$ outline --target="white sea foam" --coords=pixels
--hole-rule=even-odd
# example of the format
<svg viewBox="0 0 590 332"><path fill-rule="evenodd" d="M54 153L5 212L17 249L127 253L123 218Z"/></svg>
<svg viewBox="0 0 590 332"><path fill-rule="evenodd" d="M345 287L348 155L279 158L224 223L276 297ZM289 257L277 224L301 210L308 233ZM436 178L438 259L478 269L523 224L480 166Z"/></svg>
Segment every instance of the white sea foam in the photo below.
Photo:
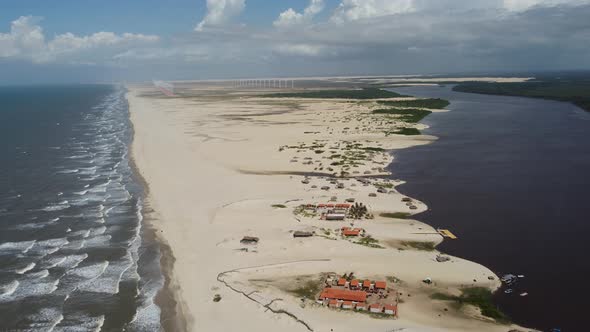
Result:
<svg viewBox="0 0 590 332"><path fill-rule="evenodd" d="M68 209L70 206L68 201L64 201L56 204L49 205L41 210L48 212L64 210L64 209Z"/></svg>
<svg viewBox="0 0 590 332"><path fill-rule="evenodd" d="M65 260L57 265L57 266L62 267L68 269L73 269L75 268L87 258L88 258L88 254L84 253L85 254L67 256Z"/></svg>
<svg viewBox="0 0 590 332"><path fill-rule="evenodd" d="M0 244L0 253L4 253L5 252L10 253L14 253L18 252L22 253L26 253L32 248L36 241L32 240L33 241L12 242L8 242Z"/></svg>
<svg viewBox="0 0 590 332"><path fill-rule="evenodd" d="M76 321L75 325L62 326L62 325L55 327L52 332L100 332L105 321L105 316L100 316L96 317L86 316L76 315L78 316L68 318Z"/></svg>
<svg viewBox="0 0 590 332"><path fill-rule="evenodd" d="M71 233L67 235L70 237L76 237L80 236L84 238L87 238L90 234L90 230L79 230L77 231L71 232Z"/></svg>
<svg viewBox="0 0 590 332"><path fill-rule="evenodd" d="M90 229L90 234L88 235L93 237L95 236L104 234L106 230L106 228L105 226L102 226L98 227Z"/></svg>
<svg viewBox="0 0 590 332"><path fill-rule="evenodd" d="M11 295L0 298L0 300L8 300L12 301L32 296L38 296L50 294L56 290L59 283L59 279L57 279L46 277L41 279L37 277L31 277L27 275L20 280L19 286Z"/></svg>
<svg viewBox="0 0 590 332"><path fill-rule="evenodd" d="M79 195L84 195L89 191L87 190L82 190L84 191L73 192L74 194Z"/></svg>
<svg viewBox="0 0 590 332"><path fill-rule="evenodd" d="M67 272L68 275L72 275L80 277L86 279L92 279L96 278L102 274L109 265L109 261L103 261L103 262L85 266L81 267L77 267Z"/></svg>
<svg viewBox="0 0 590 332"><path fill-rule="evenodd" d="M71 200L70 203L73 206L78 206L76 207L83 206L84 206L88 204L89 203L87 198L82 198L84 199L76 200Z"/></svg>
<svg viewBox="0 0 590 332"><path fill-rule="evenodd" d="M102 247L107 246L110 242L111 236L109 235L100 235L95 237L87 239L86 243L86 247L90 248L95 247Z"/></svg>
<svg viewBox="0 0 590 332"><path fill-rule="evenodd" d="M80 171L77 169L71 169L67 170L57 171L56 174L72 174L77 173Z"/></svg>
<svg viewBox="0 0 590 332"><path fill-rule="evenodd" d="M39 309L35 314L27 315L27 320L30 321L29 325L30 329L21 330L23 331L31 332L44 331L51 332L64 318L62 314L62 310L59 308L51 307L47 308L48 307Z"/></svg>
<svg viewBox="0 0 590 332"><path fill-rule="evenodd" d="M16 280L14 280L10 282L5 284L0 284L0 298L9 296L13 294L18 287L20 283Z"/></svg>
<svg viewBox="0 0 590 332"><path fill-rule="evenodd" d="M28 276L32 278L37 278L41 279L46 277L49 275L49 271L46 269L40 271L32 273L29 273Z"/></svg>
<svg viewBox="0 0 590 332"><path fill-rule="evenodd" d="M27 272L28 271L32 270L36 265L36 263L32 262L30 262L25 266L18 268L17 268L13 271L18 274L23 274Z"/></svg>
<svg viewBox="0 0 590 332"><path fill-rule="evenodd" d="M40 241L37 241L34 246L30 250L30 254L40 256L46 256L56 252L62 247L69 243L68 242L67 238L55 238L57 239L52 239Z"/></svg>
<svg viewBox="0 0 590 332"><path fill-rule="evenodd" d="M48 269L54 268L55 267L65 262L66 258L65 256L56 256L48 258L47 258L40 261L38 265L39 265L39 268Z"/></svg>
<svg viewBox="0 0 590 332"><path fill-rule="evenodd" d="M83 239L79 239L81 240L76 240L72 241L67 245L63 247L63 249L72 250L77 250L82 249L85 245L85 240Z"/></svg>

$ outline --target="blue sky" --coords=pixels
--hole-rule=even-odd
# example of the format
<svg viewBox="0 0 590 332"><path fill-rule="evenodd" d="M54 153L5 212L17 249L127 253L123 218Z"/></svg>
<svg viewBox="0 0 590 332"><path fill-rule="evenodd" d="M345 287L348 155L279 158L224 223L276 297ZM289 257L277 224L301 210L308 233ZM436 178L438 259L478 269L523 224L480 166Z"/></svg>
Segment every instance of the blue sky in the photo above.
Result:
<svg viewBox="0 0 590 332"><path fill-rule="evenodd" d="M129 1L65 0L0 0L0 84L17 83L168 79L257 77L368 74L388 74L585 69L590 65L590 0L279 0L140 0Z"/></svg>

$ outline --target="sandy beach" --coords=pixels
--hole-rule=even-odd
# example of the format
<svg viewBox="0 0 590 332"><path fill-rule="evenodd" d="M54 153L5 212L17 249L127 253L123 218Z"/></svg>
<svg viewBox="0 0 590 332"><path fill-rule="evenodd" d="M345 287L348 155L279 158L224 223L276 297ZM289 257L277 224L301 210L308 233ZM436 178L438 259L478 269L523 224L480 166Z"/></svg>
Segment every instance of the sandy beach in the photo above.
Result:
<svg viewBox="0 0 590 332"><path fill-rule="evenodd" d="M428 209L426 204L407 197L394 189L403 181L375 176L390 175L385 168L395 158L395 150L432 142L436 136L385 134L391 125L424 129L424 124L386 123L370 112L377 106L372 99L359 102L343 99L266 98L259 95L263 91L239 90L195 83L176 97L166 97L150 86L130 86L127 96L134 133L132 152L134 162L147 187L146 216L165 248L164 266L169 277L168 294L160 297L168 329L196 331L389 331L402 328L408 331L507 331L518 327L497 323L483 316L472 306L457 307L448 301L432 300L431 295L437 293L460 295L463 287L484 287L495 291L500 285L498 277L484 266L455 257L445 262L437 262L437 250L418 250L417 243L436 245L444 239L436 230L410 216ZM354 272L355 276L388 281L400 298L397 318L376 318L367 314L326 308L310 300L303 300L294 293L299 286L330 272L339 274ZM374 219L335 221L321 220L318 215L301 211L301 204L342 203L346 200L363 203ZM362 228L374 241L372 246L341 236L338 231L345 226ZM333 161L336 155L356 155L360 161L348 164ZM244 236L259 237L257 245L245 245L239 242ZM384 218L381 213L406 213L410 218ZM294 231L315 232L313 237L294 238ZM424 278L432 278L433 284L424 284Z"/></svg>

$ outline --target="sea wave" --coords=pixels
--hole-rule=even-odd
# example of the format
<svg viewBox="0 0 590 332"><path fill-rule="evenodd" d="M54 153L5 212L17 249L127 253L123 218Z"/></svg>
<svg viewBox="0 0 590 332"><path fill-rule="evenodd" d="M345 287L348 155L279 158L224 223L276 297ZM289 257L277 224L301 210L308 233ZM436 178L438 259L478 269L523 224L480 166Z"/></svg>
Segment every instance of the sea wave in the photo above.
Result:
<svg viewBox="0 0 590 332"><path fill-rule="evenodd" d="M3 297L12 295L18 287L19 286L19 282L16 280L14 280L10 282L5 284L0 284L0 298Z"/></svg>
<svg viewBox="0 0 590 332"><path fill-rule="evenodd" d="M14 252L25 253L32 248L36 241L32 240L33 241L11 242L7 242L0 244L0 253L12 253Z"/></svg>

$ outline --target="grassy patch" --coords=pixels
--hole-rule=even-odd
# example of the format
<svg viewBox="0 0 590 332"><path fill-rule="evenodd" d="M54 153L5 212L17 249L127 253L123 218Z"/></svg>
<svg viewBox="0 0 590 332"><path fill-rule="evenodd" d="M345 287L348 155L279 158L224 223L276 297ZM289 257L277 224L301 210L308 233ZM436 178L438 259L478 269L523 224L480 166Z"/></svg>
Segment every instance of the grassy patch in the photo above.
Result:
<svg viewBox="0 0 590 332"><path fill-rule="evenodd" d="M289 290L288 292L300 298L307 298L305 299L315 300L317 295L320 291L323 285L322 280L308 280L298 287L294 289Z"/></svg>
<svg viewBox="0 0 590 332"><path fill-rule="evenodd" d="M377 152L384 152L385 150L385 149L377 147L365 147L361 148L361 150Z"/></svg>
<svg viewBox="0 0 590 332"><path fill-rule="evenodd" d="M275 208L286 208L287 206L283 204L273 204L272 207Z"/></svg>
<svg viewBox="0 0 590 332"><path fill-rule="evenodd" d="M389 212L391 213L386 212L384 213L380 213L379 216L383 217L388 218L405 219L411 216L411 214L406 212Z"/></svg>
<svg viewBox="0 0 590 332"><path fill-rule="evenodd" d="M494 304L492 298L492 293L489 289L481 287L469 287L461 290L462 294L459 296L441 293L435 293L431 295L431 299L446 301L453 301L460 305L469 304L478 307L481 311L482 315L492 318L499 322L508 323L508 319Z"/></svg>
<svg viewBox="0 0 590 332"><path fill-rule="evenodd" d="M433 242L412 241L411 241L403 241L400 243L404 246L412 248L418 250L427 251L431 251L435 250L435 243Z"/></svg>
<svg viewBox="0 0 590 332"><path fill-rule="evenodd" d="M424 118L432 113L431 111L421 109L411 108L402 109L396 108L389 108L387 109L376 109L371 113L375 114L398 115L400 119L405 122L412 123L416 123L420 121Z"/></svg>
<svg viewBox="0 0 590 332"><path fill-rule="evenodd" d="M385 248L377 243L379 243L379 241L378 240L373 238L370 236L366 236L355 242L353 243L357 244L373 248Z"/></svg>
<svg viewBox="0 0 590 332"><path fill-rule="evenodd" d="M399 97L403 96L397 93L376 88L366 88L359 90L328 90L312 91L293 93L278 93L265 95L265 97L282 98L311 98L334 99L366 99L389 98Z"/></svg>
<svg viewBox="0 0 590 332"><path fill-rule="evenodd" d="M382 188L391 189L395 186L391 183L375 183L374 185L379 188Z"/></svg>
<svg viewBox="0 0 590 332"><path fill-rule="evenodd" d="M436 98L430 98L428 99L407 100L397 101L379 101L380 104L388 106L399 107L412 107L423 108L438 109L442 109L446 107L450 104L447 100Z"/></svg>
<svg viewBox="0 0 590 332"><path fill-rule="evenodd" d="M421 133L418 129L414 128L411 128L404 127L391 131L387 132L386 135L394 134L405 135L420 135Z"/></svg>

